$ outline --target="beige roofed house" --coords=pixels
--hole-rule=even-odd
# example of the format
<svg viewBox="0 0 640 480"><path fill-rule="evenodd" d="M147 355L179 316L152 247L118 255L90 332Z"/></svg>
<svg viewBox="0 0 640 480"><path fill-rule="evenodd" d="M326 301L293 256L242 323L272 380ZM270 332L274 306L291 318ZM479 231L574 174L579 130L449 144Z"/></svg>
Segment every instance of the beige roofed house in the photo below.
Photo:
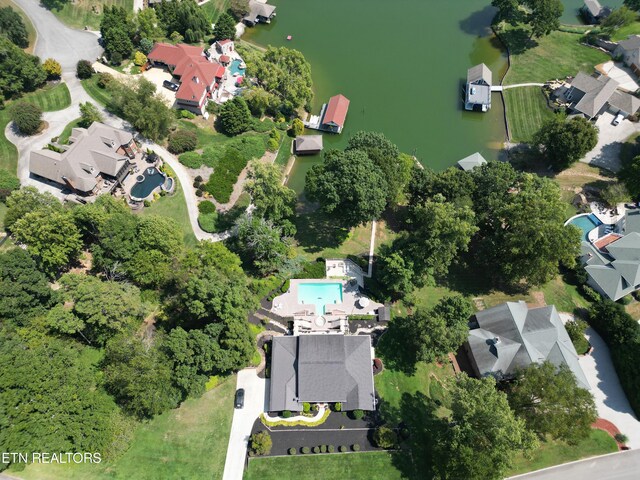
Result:
<svg viewBox="0 0 640 480"><path fill-rule="evenodd" d="M93 192L104 177L120 182L126 177L130 163L129 159L134 157L138 149L131 133L96 122L87 129L81 128L74 128L70 137L70 146L66 151L59 153L48 150L31 151L29 166L31 174L44 178L68 187L80 194L89 194Z"/></svg>

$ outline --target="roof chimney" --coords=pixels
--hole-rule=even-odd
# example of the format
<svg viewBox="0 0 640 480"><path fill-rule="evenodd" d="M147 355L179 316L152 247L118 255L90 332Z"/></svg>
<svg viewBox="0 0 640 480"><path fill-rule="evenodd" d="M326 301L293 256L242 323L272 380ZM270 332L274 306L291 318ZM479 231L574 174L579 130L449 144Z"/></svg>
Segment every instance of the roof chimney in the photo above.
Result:
<svg viewBox="0 0 640 480"><path fill-rule="evenodd" d="M493 341L494 345L496 345L500 343L500 339L497 335L496 337L494 337Z"/></svg>

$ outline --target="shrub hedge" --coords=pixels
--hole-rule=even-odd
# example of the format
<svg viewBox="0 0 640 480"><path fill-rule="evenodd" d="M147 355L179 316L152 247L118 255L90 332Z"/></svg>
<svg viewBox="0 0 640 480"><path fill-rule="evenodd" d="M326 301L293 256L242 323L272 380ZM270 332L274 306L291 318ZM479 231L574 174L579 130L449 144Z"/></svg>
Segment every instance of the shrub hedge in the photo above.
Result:
<svg viewBox="0 0 640 480"><path fill-rule="evenodd" d="M297 454L297 449L292 447L288 449L288 453L291 455L293 455Z"/></svg>
<svg viewBox="0 0 640 480"><path fill-rule="evenodd" d="M207 201L203 201L198 204L198 208L199 212L204 214L216 212L216 208L214 204L211 202Z"/></svg>
<svg viewBox="0 0 640 480"><path fill-rule="evenodd" d="M195 169L200 167L203 163L202 156L195 152L186 152L179 156L179 161L184 165L189 168Z"/></svg>
<svg viewBox="0 0 640 480"><path fill-rule="evenodd" d="M319 446L314 446L312 450L314 454L315 453L320 453L320 451L321 451Z"/></svg>
<svg viewBox="0 0 640 480"><path fill-rule="evenodd" d="M208 233L217 233L219 227L217 222L218 218L217 212L214 212L208 213L201 213L198 217L198 222L201 229Z"/></svg>
<svg viewBox="0 0 640 480"><path fill-rule="evenodd" d="M310 452L310 448L305 446L301 448L301 453L305 454L309 454Z"/></svg>
<svg viewBox="0 0 640 480"><path fill-rule="evenodd" d="M184 129L178 129L169 136L168 148L171 153L178 154L194 150L197 145L197 135L192 131Z"/></svg>
<svg viewBox="0 0 640 480"><path fill-rule="evenodd" d="M360 445L356 443L357 444L353 444L352 447L351 447L354 452L360 451Z"/></svg>
<svg viewBox="0 0 640 480"><path fill-rule="evenodd" d="M344 445L340 445L339 447L339 451L344 453L348 451L348 447Z"/></svg>

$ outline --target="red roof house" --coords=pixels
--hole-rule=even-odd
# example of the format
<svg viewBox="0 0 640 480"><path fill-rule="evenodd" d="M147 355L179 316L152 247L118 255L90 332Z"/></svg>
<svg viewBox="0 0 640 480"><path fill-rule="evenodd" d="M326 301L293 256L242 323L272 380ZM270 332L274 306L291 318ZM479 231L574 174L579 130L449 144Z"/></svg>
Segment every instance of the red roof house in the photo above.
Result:
<svg viewBox="0 0 640 480"><path fill-rule="evenodd" d="M340 133L344 125L350 102L347 98L340 94L330 98L325 111L322 121L322 125L323 129Z"/></svg>
<svg viewBox="0 0 640 480"><path fill-rule="evenodd" d="M172 69L176 67L180 61L187 57L203 57L203 49L200 47L183 44L174 45L163 43L156 43L147 57L150 60L155 64L160 64L165 65Z"/></svg>

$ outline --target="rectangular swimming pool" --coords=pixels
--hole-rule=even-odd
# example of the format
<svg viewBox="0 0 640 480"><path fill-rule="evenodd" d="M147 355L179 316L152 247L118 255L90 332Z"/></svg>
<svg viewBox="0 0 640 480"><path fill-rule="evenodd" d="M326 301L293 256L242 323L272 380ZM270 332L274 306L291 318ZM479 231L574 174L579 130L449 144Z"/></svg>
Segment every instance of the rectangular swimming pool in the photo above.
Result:
<svg viewBox="0 0 640 480"><path fill-rule="evenodd" d="M316 314L323 315L325 314L325 304L342 303L342 283L302 283L298 285L298 303L303 304L312 304L316 305Z"/></svg>

